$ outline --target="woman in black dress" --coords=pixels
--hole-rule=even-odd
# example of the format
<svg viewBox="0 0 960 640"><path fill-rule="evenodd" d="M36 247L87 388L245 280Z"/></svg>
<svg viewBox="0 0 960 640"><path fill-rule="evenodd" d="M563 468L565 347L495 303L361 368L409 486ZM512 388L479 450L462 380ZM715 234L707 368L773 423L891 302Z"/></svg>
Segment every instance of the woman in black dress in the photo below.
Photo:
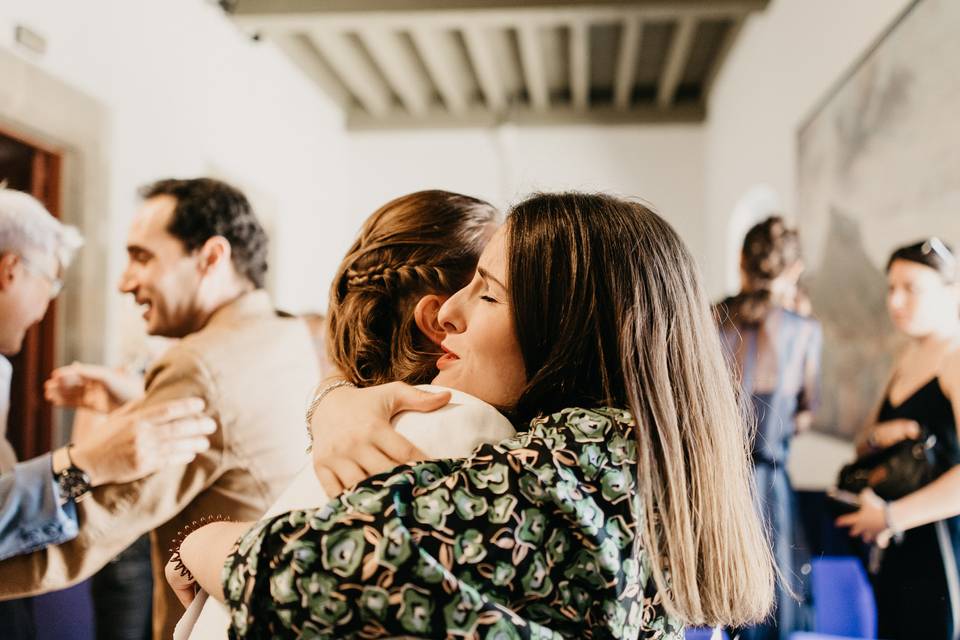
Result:
<svg viewBox="0 0 960 640"><path fill-rule="evenodd" d="M923 428L936 437L934 452L941 469L947 469L936 481L896 501L886 503L868 489L861 494L861 510L838 519L838 525L850 527L850 532L884 548L873 584L879 616L879 637L887 639L955 639L960 627L960 566L957 561L960 544L960 450L958 443L957 417L960 413L960 290L956 256L942 241L934 238L896 250L888 262L888 309L895 327L909 339L909 344L897 360L876 419L866 430L858 448L861 453L884 448L906 439L918 438Z"/></svg>
<svg viewBox="0 0 960 640"><path fill-rule="evenodd" d="M735 635L739 640L787 640L793 632L804 629L798 598L804 591L800 578L801 551L798 542L799 526L795 496L786 469L790 442L795 433L809 424L817 393L822 332L819 322L796 311L797 284L803 268L797 231L787 227L782 218L774 216L754 226L746 235L741 255L741 293L722 302L717 309L724 341L740 382L743 395L752 402L756 428L752 443L752 458L760 510L767 525L781 579L778 589L775 615L760 625L738 631Z"/></svg>

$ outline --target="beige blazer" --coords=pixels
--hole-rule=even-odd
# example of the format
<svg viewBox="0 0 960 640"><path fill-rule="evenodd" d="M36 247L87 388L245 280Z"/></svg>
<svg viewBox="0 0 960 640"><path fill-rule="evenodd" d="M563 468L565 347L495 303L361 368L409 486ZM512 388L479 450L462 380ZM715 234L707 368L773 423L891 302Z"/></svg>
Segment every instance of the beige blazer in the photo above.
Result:
<svg viewBox="0 0 960 640"><path fill-rule="evenodd" d="M147 373L145 398L138 403L144 406L179 397L196 396L206 399L208 411L221 427L211 438L211 448L188 465L169 468L134 483L98 487L79 503L80 535L66 544L0 562L0 600L61 589L88 578L145 532L151 533L154 574L154 639L168 640L183 609L166 583L162 571L177 531L205 515L222 515L238 520L256 520L298 472L307 443L303 412L318 378L316 358L304 321L277 316L265 291L255 291L218 310L203 329L180 340Z"/></svg>

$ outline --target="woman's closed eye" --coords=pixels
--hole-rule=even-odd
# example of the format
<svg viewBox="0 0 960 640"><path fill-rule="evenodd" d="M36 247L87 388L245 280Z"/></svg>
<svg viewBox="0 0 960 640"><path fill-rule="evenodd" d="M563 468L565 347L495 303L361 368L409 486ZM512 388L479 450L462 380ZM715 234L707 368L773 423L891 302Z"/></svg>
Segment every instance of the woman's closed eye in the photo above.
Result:
<svg viewBox="0 0 960 640"><path fill-rule="evenodd" d="M499 303L499 301L492 297L488 295L481 295L480 298L482 300L491 303L495 303L493 304Z"/></svg>

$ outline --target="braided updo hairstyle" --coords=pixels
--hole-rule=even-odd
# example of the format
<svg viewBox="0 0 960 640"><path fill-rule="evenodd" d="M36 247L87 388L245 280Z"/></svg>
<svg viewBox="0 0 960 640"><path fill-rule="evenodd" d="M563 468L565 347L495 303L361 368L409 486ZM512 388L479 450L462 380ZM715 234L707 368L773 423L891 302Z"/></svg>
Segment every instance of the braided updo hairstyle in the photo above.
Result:
<svg viewBox="0 0 960 640"><path fill-rule="evenodd" d="M388 202L367 219L336 273L331 289L328 315L330 360L347 379L362 387L398 380L414 384L429 382L436 373L435 363L441 354L440 349L423 335L415 323L414 310L422 296L433 294L449 296L465 286L473 276L480 254L495 229L499 215L493 206L476 198L440 190L427 190L406 195Z"/></svg>
<svg viewBox="0 0 960 640"><path fill-rule="evenodd" d="M788 228L782 217L772 216L750 228L745 237L741 253L742 267L751 290L768 290L774 280L801 258L799 236L795 229Z"/></svg>
<svg viewBox="0 0 960 640"><path fill-rule="evenodd" d="M776 279L802 258L799 235L796 229L789 228L781 216L771 216L751 228L746 234L741 251L741 269L744 276L744 290L738 295L723 301L717 308L722 322L740 322L750 324L760 323L775 303L771 295L771 287Z"/></svg>

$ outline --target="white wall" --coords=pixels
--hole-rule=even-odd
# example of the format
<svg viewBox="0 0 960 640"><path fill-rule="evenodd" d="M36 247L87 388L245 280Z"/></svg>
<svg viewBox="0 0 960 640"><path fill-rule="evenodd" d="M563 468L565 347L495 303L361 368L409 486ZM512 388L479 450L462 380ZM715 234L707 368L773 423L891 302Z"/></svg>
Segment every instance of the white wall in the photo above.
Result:
<svg viewBox="0 0 960 640"><path fill-rule="evenodd" d="M254 43L237 30L212 3L201 0L89 0L81 3L50 0L5 0L0 7L0 45L101 102L109 112L108 174L109 208L101 213L109 234L109 267L102 286L114 288L125 258L124 241L128 222L137 204L136 188L159 177L211 174L232 181L247 192L274 238L271 245L284 247L271 257L276 304L297 311L323 305L328 281L354 225L343 220L343 156L346 150L341 113L268 43ZM108 354L117 355L120 334L131 330L132 305L118 295L111 295ZM15 24L29 27L47 39L48 50L38 57L12 41Z"/></svg>
<svg viewBox="0 0 960 640"><path fill-rule="evenodd" d="M704 267L713 296L728 288L736 263L727 238L740 232L730 221L735 209L745 219L768 207L795 208L795 130L818 100L911 1L905 0L773 0L766 11L749 19L714 88L706 125L533 127L395 132L344 132L341 115L268 43L252 43L206 0L90 0L81 3L52 0L5 0L0 7L0 45L100 101L109 112L108 206L102 218L109 235L109 268L102 286L113 287L123 263L123 236L136 203L135 187L160 176L212 174L234 181L251 195L274 238L273 283L278 304L292 310L324 307L328 281L347 242L365 216L389 198L421 188L435 187L467 192L505 206L534 189L593 189L643 197L674 223ZM15 24L27 25L48 39L47 54L38 58L11 41ZM107 332L115 346L120 319L134 316L119 295L112 297Z"/></svg>
<svg viewBox="0 0 960 640"><path fill-rule="evenodd" d="M350 216L357 219L391 197L420 188L440 187L484 197L503 207L532 190L572 188L605 190L643 197L653 203L684 235L704 269L711 296L718 297L736 287L737 249L744 230L760 216L779 209L792 216L796 201L796 133L800 124L826 92L893 22L912 0L773 0L765 11L749 19L714 86L705 126L658 126L502 127L497 130L481 129L350 133ZM376 182L358 187L365 175L376 175Z"/></svg>
<svg viewBox="0 0 960 640"><path fill-rule="evenodd" d="M356 132L349 135L349 175L352 186L348 201L350 215L359 220L389 199L419 189L440 188L478 196L504 208L533 191L571 189L600 191L643 198L674 224L698 257L702 254L703 150L703 129L700 125L528 127L505 125L495 129L471 129L393 132Z"/></svg>
<svg viewBox="0 0 960 640"><path fill-rule="evenodd" d="M760 212L764 205L780 208L789 215L796 213L796 130L818 102L913 0L773 0L764 12L752 16L745 25L716 82L710 98L705 139L705 208L707 237L711 238L706 255L710 265L708 285L715 297L736 287L737 246L731 247L727 237L739 235L744 219L729 226L735 210Z"/></svg>
<svg viewBox="0 0 960 640"><path fill-rule="evenodd" d="M790 216L803 214L796 211L796 141L799 127L823 97L890 26L913 0L773 0L765 11L749 19L716 82L710 99L705 136L705 229L710 242L706 248L708 285L714 297L736 290L739 245L749 224L777 209ZM839 467L853 456L852 446L817 433L805 433L794 440L789 466L797 488L814 490L833 485Z"/></svg>

